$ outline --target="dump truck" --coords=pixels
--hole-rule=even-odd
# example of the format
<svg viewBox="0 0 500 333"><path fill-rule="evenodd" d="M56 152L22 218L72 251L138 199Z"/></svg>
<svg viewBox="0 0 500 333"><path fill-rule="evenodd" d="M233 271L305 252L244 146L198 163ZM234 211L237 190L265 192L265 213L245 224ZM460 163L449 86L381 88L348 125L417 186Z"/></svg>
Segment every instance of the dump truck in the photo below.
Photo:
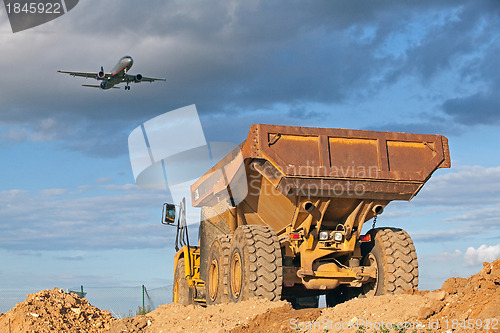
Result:
<svg viewBox="0 0 500 333"><path fill-rule="evenodd" d="M251 126L247 139L221 160L191 186L191 198L193 207L201 207L198 245L190 245L187 236L183 204L178 215L178 238L181 244L174 258L174 276L173 301L185 304L199 303L209 305L227 302L238 302L254 297L262 297L271 300L289 300L296 308L317 306L319 295L326 295L326 305L332 306L354 297L399 293L418 287L418 265L415 247L407 231L393 227L375 227L375 221L392 200L412 200L437 168L451 168L451 163L447 138L440 135L431 135L344 129L298 127L256 124ZM163 223L174 223L176 215L175 205L165 203ZM373 219L371 229L362 235L363 224Z"/></svg>

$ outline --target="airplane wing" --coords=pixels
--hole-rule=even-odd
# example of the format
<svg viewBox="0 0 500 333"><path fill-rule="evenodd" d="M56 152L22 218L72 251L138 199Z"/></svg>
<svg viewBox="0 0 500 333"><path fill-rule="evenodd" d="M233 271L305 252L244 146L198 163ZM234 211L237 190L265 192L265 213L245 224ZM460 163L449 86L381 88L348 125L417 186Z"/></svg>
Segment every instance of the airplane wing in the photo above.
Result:
<svg viewBox="0 0 500 333"><path fill-rule="evenodd" d="M81 86L87 87L100 88L102 87L99 85L87 85L85 84ZM114 86L111 88L120 89L120 87L116 87Z"/></svg>
<svg viewBox="0 0 500 333"><path fill-rule="evenodd" d="M154 78L142 76L140 82L147 82L162 81L166 81L166 79L164 78ZM123 81L132 82L136 82L136 75L125 74L127 75L126 76L123 80Z"/></svg>
<svg viewBox="0 0 500 333"><path fill-rule="evenodd" d="M91 78L96 79L98 74L97 72L79 72L61 71L59 70L56 72L68 74L72 76L79 77ZM110 73L105 73L105 77L107 77L111 75Z"/></svg>

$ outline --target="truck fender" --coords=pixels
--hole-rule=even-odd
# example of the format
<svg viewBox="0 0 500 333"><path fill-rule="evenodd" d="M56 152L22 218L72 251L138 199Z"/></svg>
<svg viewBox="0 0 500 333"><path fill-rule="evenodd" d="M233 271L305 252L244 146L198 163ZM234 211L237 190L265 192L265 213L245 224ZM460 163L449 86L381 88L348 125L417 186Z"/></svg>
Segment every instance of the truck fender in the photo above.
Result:
<svg viewBox="0 0 500 333"><path fill-rule="evenodd" d="M173 268L174 266L174 273L177 266L177 264L180 258L188 258L189 256L189 250L187 246L183 246L174 256L174 263ZM188 264L186 262L185 269L185 276L190 276L190 268Z"/></svg>

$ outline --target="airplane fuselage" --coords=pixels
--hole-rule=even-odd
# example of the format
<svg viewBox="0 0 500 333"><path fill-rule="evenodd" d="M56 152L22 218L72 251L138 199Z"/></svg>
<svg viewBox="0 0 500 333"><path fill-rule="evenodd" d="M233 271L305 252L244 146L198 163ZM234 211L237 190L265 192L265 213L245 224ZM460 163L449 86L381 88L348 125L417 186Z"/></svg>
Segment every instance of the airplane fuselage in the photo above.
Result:
<svg viewBox="0 0 500 333"><path fill-rule="evenodd" d="M129 56L123 56L119 61L111 70L111 76L107 79L102 81L100 85L102 89L109 89L122 82L124 77L128 71L133 65L133 59Z"/></svg>

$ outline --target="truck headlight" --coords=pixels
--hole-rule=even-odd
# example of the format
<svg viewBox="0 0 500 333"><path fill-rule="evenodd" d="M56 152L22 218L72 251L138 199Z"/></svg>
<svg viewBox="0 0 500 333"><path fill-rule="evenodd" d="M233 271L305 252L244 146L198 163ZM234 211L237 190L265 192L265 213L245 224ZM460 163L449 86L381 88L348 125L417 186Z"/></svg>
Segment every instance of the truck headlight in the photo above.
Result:
<svg viewBox="0 0 500 333"><path fill-rule="evenodd" d="M329 233L326 231L321 231L319 234L319 239L320 241L324 241L329 239Z"/></svg>
<svg viewBox="0 0 500 333"><path fill-rule="evenodd" d="M334 241L338 242L342 242L343 238L343 233L341 232L334 232L334 236L333 237Z"/></svg>

